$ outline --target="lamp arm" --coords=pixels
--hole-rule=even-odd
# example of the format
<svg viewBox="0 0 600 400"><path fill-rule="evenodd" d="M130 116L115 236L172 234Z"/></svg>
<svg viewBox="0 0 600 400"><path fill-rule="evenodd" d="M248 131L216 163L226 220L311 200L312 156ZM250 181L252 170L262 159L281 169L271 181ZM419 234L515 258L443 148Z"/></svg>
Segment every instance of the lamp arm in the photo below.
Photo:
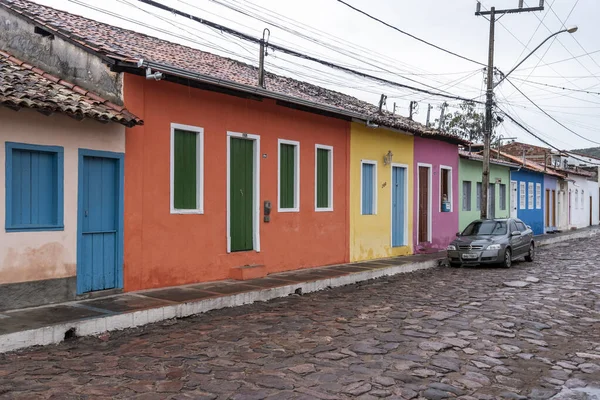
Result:
<svg viewBox="0 0 600 400"><path fill-rule="evenodd" d="M569 30L565 29L554 33L548 37L542 42L533 50L522 60L506 74L496 83L495 82L494 87L498 85L503 81L513 72L521 65L532 55L549 40L554 37Z"/></svg>

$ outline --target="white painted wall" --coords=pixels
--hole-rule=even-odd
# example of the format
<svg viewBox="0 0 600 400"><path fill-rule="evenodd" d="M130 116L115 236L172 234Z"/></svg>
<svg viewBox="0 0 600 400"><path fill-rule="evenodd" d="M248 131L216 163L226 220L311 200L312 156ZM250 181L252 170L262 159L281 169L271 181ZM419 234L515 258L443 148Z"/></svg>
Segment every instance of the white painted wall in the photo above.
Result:
<svg viewBox="0 0 600 400"><path fill-rule="evenodd" d="M16 112L4 107L0 107L0 258L0 284L69 277L76 275L77 221L78 155L78 148L119 152L125 152L125 127L115 123L103 124L93 120L77 121L64 115L55 114L47 117L27 108ZM64 153L64 231L42 232L5 232L5 145L6 141L42 145L63 146Z"/></svg>
<svg viewBox="0 0 600 400"><path fill-rule="evenodd" d="M571 219L570 228L582 228L590 226L590 195L592 197L593 206L592 204L593 221L597 221L598 215L598 183L594 181L589 180L585 177L573 174L569 174L569 192L571 196ZM583 205L582 202L582 194L583 196Z"/></svg>

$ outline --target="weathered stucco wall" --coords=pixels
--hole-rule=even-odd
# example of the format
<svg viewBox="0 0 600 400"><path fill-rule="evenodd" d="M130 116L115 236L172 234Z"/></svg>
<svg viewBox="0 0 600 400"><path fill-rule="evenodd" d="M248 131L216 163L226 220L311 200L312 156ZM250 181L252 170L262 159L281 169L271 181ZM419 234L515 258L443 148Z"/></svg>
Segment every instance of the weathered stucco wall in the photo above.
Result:
<svg viewBox="0 0 600 400"><path fill-rule="evenodd" d="M483 166L482 162L478 161L461 158L459 164L459 180L458 184L459 192L457 200L457 205L459 212L459 231L464 230L472 221L480 218L480 211L477 202L477 183L481 183ZM508 167L495 164L490 164L490 183L495 184L495 218L508 218L510 214L510 168ZM463 203L464 202L463 181L471 182L470 202L471 206L470 210L466 210ZM506 185L506 196L504 208L500 201L500 185ZM495 183L498 178L502 182L498 184Z"/></svg>
<svg viewBox="0 0 600 400"><path fill-rule="evenodd" d="M413 209L413 159L414 137L409 135L382 129L368 129L364 124L352 123L351 134L350 191L350 255L351 261L364 260L412 254ZM404 238L406 246L392 247L392 165L383 165L383 157L389 151L393 151L392 163L406 166L407 192L404 206L406 230ZM377 161L377 205L375 215L361 215L361 160L370 160Z"/></svg>
<svg viewBox="0 0 600 400"><path fill-rule="evenodd" d="M101 59L64 40L57 37L43 36L34 32L35 26L25 20L18 18L5 9L0 8L0 49L7 51L16 57L40 68L49 73L85 88L117 104L122 105L122 74L111 72L108 66L102 63Z"/></svg>
<svg viewBox="0 0 600 400"><path fill-rule="evenodd" d="M415 189L413 194L415 207L413 228L413 242L417 253L427 249L445 249L450 242L456 237L459 221L458 177L459 173L458 166L458 145L418 137L414 137L414 175ZM431 205L430 226L431 242L422 244L418 243L418 219L419 215L418 206L418 171L419 163L431 167L431 184L430 197ZM452 190L452 207L451 212L441 212L440 179L440 166L452 167L452 180L451 184Z"/></svg>
<svg viewBox="0 0 600 400"><path fill-rule="evenodd" d="M349 215L348 209L350 124L345 121L278 106L271 99L261 102L192 88L164 81L149 81L141 77L127 74L125 78L125 97L127 108L145 121L144 125L127 130L127 154L125 164L125 243L124 282L126 291L177 285L230 278L231 268L253 264L264 265L267 273L348 262L348 239ZM227 252L227 131L260 135L260 217L257 224L260 235L260 251ZM171 122L204 128L204 214L170 214L170 130ZM300 212L277 212L278 171L278 138L300 142ZM333 146L333 211L315 212L315 144ZM268 224L263 221L263 203L269 199L273 206Z"/></svg>
<svg viewBox="0 0 600 400"><path fill-rule="evenodd" d="M0 285L10 283L36 281L74 276L76 271L77 224L78 154L79 148L120 152L125 151L125 127L117 124L104 124L91 120L78 121L63 115L45 116L35 111L26 109L16 112L0 106L0 170L0 219L1 223L0 234ZM6 208L5 203L6 190L5 185L5 145L6 141L41 145L62 146L64 150L64 231L30 232L6 232L4 226Z"/></svg>
<svg viewBox="0 0 600 400"><path fill-rule="evenodd" d="M570 219L569 228L582 228L592 225L589 223L595 224L597 220L598 196L598 190L597 183L579 175L573 174L569 174L569 207ZM592 204L590 204L590 195L592 199ZM592 214L590 219L590 209Z"/></svg>

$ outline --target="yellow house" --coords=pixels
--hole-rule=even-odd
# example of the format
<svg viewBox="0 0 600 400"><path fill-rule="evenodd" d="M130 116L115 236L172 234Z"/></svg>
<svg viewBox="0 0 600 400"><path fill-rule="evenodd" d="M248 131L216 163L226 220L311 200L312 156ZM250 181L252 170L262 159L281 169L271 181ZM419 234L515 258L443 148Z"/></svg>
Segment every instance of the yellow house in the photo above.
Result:
<svg viewBox="0 0 600 400"><path fill-rule="evenodd" d="M352 123L351 129L350 148L350 260L357 261L412 254L413 208L413 173L414 141L413 136L389 129L380 128L372 129L362 124Z"/></svg>

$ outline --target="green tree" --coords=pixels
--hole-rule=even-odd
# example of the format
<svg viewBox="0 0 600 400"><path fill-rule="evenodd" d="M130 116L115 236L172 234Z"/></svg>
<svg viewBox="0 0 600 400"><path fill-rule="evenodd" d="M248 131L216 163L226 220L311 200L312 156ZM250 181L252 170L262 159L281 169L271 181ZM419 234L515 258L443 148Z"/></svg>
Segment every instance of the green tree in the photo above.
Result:
<svg viewBox="0 0 600 400"><path fill-rule="evenodd" d="M484 112L478 112L474 102L465 101L459 105L460 109L452 113L445 114L442 121L441 128L445 132L450 133L475 143L479 142L483 142L483 131L485 116ZM493 126L496 127L501 123L500 119L493 117ZM492 142L496 139L496 134L492 132ZM439 125L439 119L436 119L435 124Z"/></svg>

